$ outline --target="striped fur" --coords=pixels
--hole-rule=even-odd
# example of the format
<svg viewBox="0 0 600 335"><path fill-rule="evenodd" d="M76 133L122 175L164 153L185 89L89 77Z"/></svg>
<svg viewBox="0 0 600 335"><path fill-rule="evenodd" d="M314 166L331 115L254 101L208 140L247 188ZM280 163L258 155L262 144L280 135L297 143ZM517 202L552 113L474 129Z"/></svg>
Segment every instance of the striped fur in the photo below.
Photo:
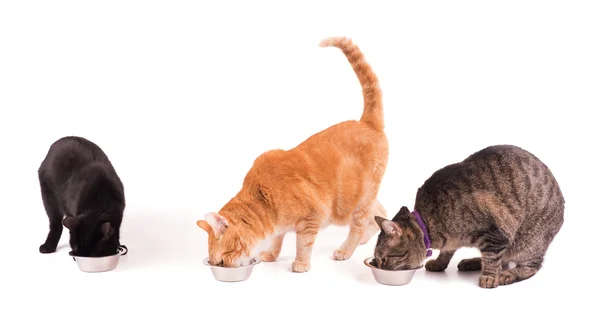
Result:
<svg viewBox="0 0 600 335"><path fill-rule="evenodd" d="M481 251L481 257L463 260L457 265L460 271L482 271L479 283L480 287L489 288L510 284L530 278L541 268L546 251L563 224L565 202L559 186L548 167L531 153L512 145L500 145L486 148L473 154L461 162L447 166L435 172L418 190L414 207L423 217L434 249L440 250L439 258L430 260L424 265L428 271L445 271L456 250L462 247L475 247ZM376 219L380 226L396 224L403 233L388 234L382 228L375 251L376 264L389 269L415 268L425 260L425 246L422 239L423 235L414 218L404 206L399 212L392 220ZM413 231L412 238L405 231ZM510 268L508 263L514 263L516 267Z"/></svg>

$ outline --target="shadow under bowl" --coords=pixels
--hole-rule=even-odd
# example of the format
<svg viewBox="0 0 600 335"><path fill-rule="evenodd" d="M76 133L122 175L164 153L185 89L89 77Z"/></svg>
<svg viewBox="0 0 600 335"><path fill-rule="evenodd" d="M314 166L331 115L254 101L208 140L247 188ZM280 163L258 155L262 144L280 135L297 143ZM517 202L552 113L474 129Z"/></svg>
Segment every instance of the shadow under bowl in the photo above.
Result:
<svg viewBox="0 0 600 335"><path fill-rule="evenodd" d="M374 257L370 257L364 260L364 264L371 269L374 279L379 283L384 285L397 286L406 285L410 283L416 271L422 268L422 266L418 268L407 270L386 270L378 268L370 264Z"/></svg>
<svg viewBox="0 0 600 335"><path fill-rule="evenodd" d="M254 266L260 263L260 261L255 261L249 265L237 267L230 267L216 266L212 265L208 262L209 258L208 257L203 259L203 264L209 267L215 279L219 281L226 282L238 282L247 280L250 276L253 270Z"/></svg>

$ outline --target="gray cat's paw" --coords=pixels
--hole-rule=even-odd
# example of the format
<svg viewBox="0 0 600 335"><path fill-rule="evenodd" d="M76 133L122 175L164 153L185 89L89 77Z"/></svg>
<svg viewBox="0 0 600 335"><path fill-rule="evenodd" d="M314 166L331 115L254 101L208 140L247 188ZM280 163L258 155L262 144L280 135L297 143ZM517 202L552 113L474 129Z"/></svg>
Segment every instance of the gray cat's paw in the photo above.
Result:
<svg viewBox="0 0 600 335"><path fill-rule="evenodd" d="M517 277L509 270L508 270L500 273L499 278L499 285L509 285L515 282L516 282Z"/></svg>
<svg viewBox="0 0 600 335"><path fill-rule="evenodd" d="M444 271L447 267L447 265L440 265L440 264L436 259L432 259L428 261L427 261L425 265L425 269L428 271L435 272L440 272Z"/></svg>
<svg viewBox="0 0 600 335"><path fill-rule="evenodd" d="M499 283L498 277L496 276L482 275L479 279L479 286L483 288L494 288L498 287Z"/></svg>
<svg viewBox="0 0 600 335"><path fill-rule="evenodd" d="M480 271L482 268L481 258L479 257L475 257L477 258L465 259L461 260L458 264L457 266L459 271Z"/></svg>

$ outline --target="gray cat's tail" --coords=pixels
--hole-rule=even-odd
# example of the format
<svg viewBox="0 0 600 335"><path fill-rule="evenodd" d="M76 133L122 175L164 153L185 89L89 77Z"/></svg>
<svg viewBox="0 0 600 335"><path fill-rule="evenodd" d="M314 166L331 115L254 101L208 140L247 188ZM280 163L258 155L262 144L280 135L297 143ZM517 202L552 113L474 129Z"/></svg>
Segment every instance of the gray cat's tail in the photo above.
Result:
<svg viewBox="0 0 600 335"><path fill-rule="evenodd" d="M378 79L360 49L354 44L350 38L344 37L330 37L321 41L320 46L325 47L333 46L339 48L344 53L355 72L362 87L364 104L363 114L360 121L368 124L379 131L383 131L384 127L384 122L382 102L382 94L379 85Z"/></svg>

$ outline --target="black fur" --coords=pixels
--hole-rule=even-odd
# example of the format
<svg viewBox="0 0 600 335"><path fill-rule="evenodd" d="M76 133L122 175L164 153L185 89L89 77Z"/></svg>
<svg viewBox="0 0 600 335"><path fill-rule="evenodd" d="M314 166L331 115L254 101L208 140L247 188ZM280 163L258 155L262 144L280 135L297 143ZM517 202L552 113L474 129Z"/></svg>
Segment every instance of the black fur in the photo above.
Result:
<svg viewBox="0 0 600 335"><path fill-rule="evenodd" d="M40 253L51 253L55 251L63 230L63 225L69 229L71 254L76 256L99 257L116 254L120 245L120 228L125 207L124 187L107 156L97 145L85 138L71 136L62 138L53 143L40 167L38 173L44 207L49 218L50 228L46 241L39 248Z"/></svg>

